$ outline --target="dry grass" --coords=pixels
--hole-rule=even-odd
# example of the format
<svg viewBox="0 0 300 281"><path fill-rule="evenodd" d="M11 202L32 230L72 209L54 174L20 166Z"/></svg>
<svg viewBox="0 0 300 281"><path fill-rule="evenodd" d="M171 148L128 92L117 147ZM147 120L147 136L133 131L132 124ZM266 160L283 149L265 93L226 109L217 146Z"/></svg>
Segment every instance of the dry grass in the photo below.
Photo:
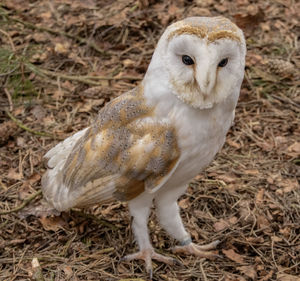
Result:
<svg viewBox="0 0 300 281"><path fill-rule="evenodd" d="M254 1L240 0L234 5L229 1L200 0L198 6L191 1L148 1L73 1L32 1L4 0L0 12L0 77L1 81L0 112L0 280L134 280L147 280L142 262L118 263L121 257L135 250L126 204L116 203L104 206L97 206L85 211L73 210L58 217L40 219L33 216L22 219L17 211L27 203L40 202L39 188L40 178L44 171L42 155L60 140L88 125L107 101L132 88L143 77L160 34L169 23L189 15L224 15L236 21L246 32L248 49L246 73L236 114L235 124L229 132L226 145L212 164L190 184L188 191L180 200L183 218L187 228L198 243L206 243L219 238L222 242L219 249L222 258L210 262L192 257L178 257L184 265L171 267L158 263L154 263L154 280L300 280L300 243L299 138L300 134L299 123L299 51L297 47L297 5L292 1ZM161 252L171 256L169 249L175 244L158 225L153 214L149 223L153 245ZM33 257L38 259L42 275L38 276L32 265Z"/></svg>

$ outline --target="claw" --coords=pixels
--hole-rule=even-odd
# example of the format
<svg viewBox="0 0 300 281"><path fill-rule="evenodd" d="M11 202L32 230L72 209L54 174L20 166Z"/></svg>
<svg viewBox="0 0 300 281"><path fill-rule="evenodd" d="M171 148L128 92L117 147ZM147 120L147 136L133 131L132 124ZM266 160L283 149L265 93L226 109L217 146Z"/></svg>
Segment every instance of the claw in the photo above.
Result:
<svg viewBox="0 0 300 281"><path fill-rule="evenodd" d="M152 259L155 260L171 265L177 264L181 264L181 262L173 258L164 256L155 252L154 249L151 248L149 249L142 250L136 253L128 255L120 259L119 262L126 261L130 261L138 259L142 260L145 262L146 270L150 275L150 280L152 280L153 274L152 263Z"/></svg>
<svg viewBox="0 0 300 281"><path fill-rule="evenodd" d="M152 267L149 271L149 277L151 281L153 278L153 272Z"/></svg>
<svg viewBox="0 0 300 281"><path fill-rule="evenodd" d="M211 259L219 258L220 256L214 251L207 251L210 250L215 249L220 242L219 240L215 241L214 241L206 245L197 245L193 243L187 244L189 245L180 246L176 246L173 250L174 253L181 253L188 254L192 254L199 257Z"/></svg>

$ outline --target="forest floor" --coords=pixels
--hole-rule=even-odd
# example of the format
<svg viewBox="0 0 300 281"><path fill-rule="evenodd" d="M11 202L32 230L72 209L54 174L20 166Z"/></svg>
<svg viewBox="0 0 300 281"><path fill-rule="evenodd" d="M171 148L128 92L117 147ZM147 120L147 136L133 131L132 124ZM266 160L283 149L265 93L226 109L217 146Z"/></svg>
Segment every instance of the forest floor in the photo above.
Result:
<svg viewBox="0 0 300 281"><path fill-rule="evenodd" d="M55 217L24 216L26 208L41 201L40 179L45 170L42 157L52 147L61 140L90 124L105 103L134 87L143 78L158 39L168 24L188 16L209 16L222 15L231 19L244 30L248 49L245 76L236 113L235 123L228 134L226 144L213 163L191 183L186 193L179 201L184 222L194 241L200 244L220 239L219 258L213 261L200 259L193 256L177 256L183 265L170 266L153 261L154 280L274 280L289 281L300 280L300 192L298 180L300 175L299 76L300 57L297 34L299 35L299 4L292 0L260 1L245 0L229 1L205 0L201 1L107 0L66 0L42 1L2 0L0 10L0 280L145 280L149 278L141 261L118 263L121 257L136 250L130 226L130 217L125 203L116 202L83 210L74 210ZM152 213L149 226L154 247L163 254L174 256L170 250L176 243L161 229Z"/></svg>

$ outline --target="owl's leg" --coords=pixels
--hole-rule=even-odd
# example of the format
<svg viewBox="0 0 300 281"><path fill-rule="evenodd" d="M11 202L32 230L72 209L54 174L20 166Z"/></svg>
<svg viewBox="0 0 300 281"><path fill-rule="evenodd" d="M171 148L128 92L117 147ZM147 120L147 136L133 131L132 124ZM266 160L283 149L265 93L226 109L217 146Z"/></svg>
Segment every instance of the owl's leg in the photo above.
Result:
<svg viewBox="0 0 300 281"><path fill-rule="evenodd" d="M168 233L171 236L180 242L181 246L176 246L173 250L174 253L179 253L192 254L200 257L207 258L215 258L219 256L216 253L208 251L216 248L216 247L220 242L218 240L206 245L197 245L193 243L190 236L185 229L180 216L180 211L177 202L178 197L183 193L186 188L182 187L168 192L160 192L155 198L155 202L157 207L158 215L159 220L162 226Z"/></svg>
<svg viewBox="0 0 300 281"><path fill-rule="evenodd" d="M145 193L143 193L137 197L129 202L129 210L132 217L133 217L132 226L135 237L139 247L139 252L125 256L121 261L129 261L133 260L138 259L144 260L146 265L146 269L150 274L151 279L152 277L152 259L171 265L177 263L173 258L164 256L159 254L155 252L151 244L149 237L147 225L149 215L153 199L153 195Z"/></svg>

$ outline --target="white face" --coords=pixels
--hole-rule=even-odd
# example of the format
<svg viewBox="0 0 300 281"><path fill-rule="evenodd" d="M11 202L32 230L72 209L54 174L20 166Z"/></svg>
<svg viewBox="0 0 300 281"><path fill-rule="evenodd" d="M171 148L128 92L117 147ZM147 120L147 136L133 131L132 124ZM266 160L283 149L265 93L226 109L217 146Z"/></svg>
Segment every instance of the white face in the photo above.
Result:
<svg viewBox="0 0 300 281"><path fill-rule="evenodd" d="M163 66L167 72L170 86L173 93L184 102L196 108L210 108L215 104L222 101L235 91L239 91L244 76L245 54L245 45L243 35L239 29L237 34L241 37L241 41L224 37L210 42L207 37L201 38L194 34L180 34L176 36L170 36L171 32L174 28L170 27L165 33L159 43L158 58L163 61Z"/></svg>

